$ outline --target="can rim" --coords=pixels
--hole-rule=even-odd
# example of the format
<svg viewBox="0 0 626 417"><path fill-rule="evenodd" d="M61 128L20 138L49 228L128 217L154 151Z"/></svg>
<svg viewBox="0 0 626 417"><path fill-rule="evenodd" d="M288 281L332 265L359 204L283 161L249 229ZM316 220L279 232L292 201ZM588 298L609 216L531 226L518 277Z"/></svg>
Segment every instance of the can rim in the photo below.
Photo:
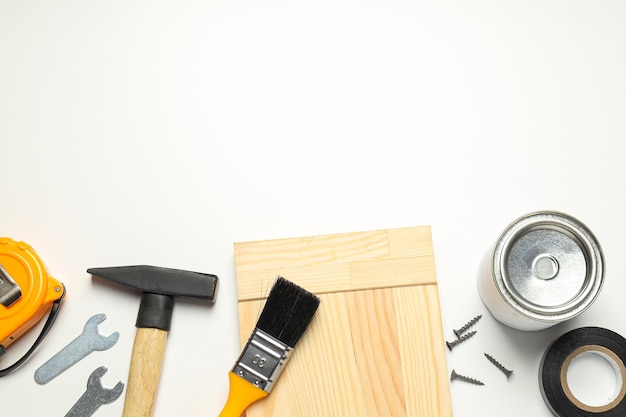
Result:
<svg viewBox="0 0 626 417"><path fill-rule="evenodd" d="M495 245L492 261L493 275L497 288L503 298L521 314L532 319L545 322L559 322L577 316L588 308L598 296L603 285L604 275L604 256L601 248L595 236L584 224L575 218L565 213L553 211L537 211L521 217L513 222L502 232ZM582 290L572 299L565 304L554 307L541 307L529 302L519 295L510 287L505 264L510 246L523 234L538 228L549 228L566 234L579 242L588 263L588 270Z"/></svg>

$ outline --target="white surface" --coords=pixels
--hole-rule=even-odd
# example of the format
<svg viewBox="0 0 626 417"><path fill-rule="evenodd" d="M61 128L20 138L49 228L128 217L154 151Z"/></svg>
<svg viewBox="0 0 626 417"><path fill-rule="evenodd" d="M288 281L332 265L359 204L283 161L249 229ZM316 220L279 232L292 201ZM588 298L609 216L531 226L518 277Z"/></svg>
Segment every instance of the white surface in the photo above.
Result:
<svg viewBox="0 0 626 417"><path fill-rule="evenodd" d="M626 127L626 3L619 1L315 1L2 1L0 5L0 137L2 148L0 199L0 234L32 244L53 274L67 285L68 296L57 325L29 363L0 382L2 415L64 415L83 392L88 374L99 365L108 365L104 385L126 381L139 295L90 279L86 267L149 264L216 273L222 280L215 307L182 302L176 304L154 416L217 416L228 392L227 373L239 353L232 242L422 225L432 225L445 335L482 312L476 336L448 354L448 368L484 380L484 388L455 382L450 385L454 416L550 417L539 391L537 373L542 354L553 339L570 328L596 324L626 335L624 320L626 205L623 186ZM509 221L537 209L561 210L582 220L596 234L604 250L607 267L605 287L596 303L579 318L539 333L524 333L501 326L486 313L475 288L479 260ZM79 333L86 319L100 311L108 315L101 332L121 331L120 341L108 351L94 353L44 387L33 382L34 370ZM485 350L516 372L509 381L481 356ZM30 334L1 358L0 365L7 365L30 345ZM121 415L123 398L95 413L101 417Z"/></svg>

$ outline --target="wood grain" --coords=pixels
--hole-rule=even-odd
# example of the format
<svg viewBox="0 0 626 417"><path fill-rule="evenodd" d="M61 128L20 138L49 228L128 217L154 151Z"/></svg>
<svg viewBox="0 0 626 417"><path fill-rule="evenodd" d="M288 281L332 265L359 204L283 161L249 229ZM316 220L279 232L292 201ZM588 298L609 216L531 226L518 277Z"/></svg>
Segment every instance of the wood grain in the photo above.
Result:
<svg viewBox="0 0 626 417"><path fill-rule="evenodd" d="M167 331L153 328L137 328L136 336L134 341L123 413L123 417L148 417L152 416L158 388L167 338Z"/></svg>
<svg viewBox="0 0 626 417"><path fill-rule="evenodd" d="M238 294L239 301L258 299L266 295L278 273L297 282L314 293L323 293L424 284L436 284L436 278L431 240L430 227L425 226L416 228L403 228L374 231L251 242L234 243Z"/></svg>
<svg viewBox="0 0 626 417"><path fill-rule="evenodd" d="M239 301L238 305L241 341L245 344L257 321L266 295L278 274L321 296L320 309L310 328L296 347L292 358L269 397L251 406L246 413L246 417L316 417L321 416L408 417L451 417L451 412L445 352L432 247L429 226L322 236L239 243L234 244Z"/></svg>

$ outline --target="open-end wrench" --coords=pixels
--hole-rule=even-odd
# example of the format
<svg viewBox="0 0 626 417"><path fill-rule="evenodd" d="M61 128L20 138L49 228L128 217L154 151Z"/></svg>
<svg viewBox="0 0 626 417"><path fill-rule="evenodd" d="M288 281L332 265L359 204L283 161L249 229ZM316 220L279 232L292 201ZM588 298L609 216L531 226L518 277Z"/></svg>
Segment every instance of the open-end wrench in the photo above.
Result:
<svg viewBox="0 0 626 417"><path fill-rule="evenodd" d="M120 381L111 389L104 388L101 382L101 378L107 371L106 366L101 366L92 372L88 379L86 391L78 400L64 417L87 417L92 416L101 405L108 404L116 400L121 394L125 385Z"/></svg>
<svg viewBox="0 0 626 417"><path fill-rule="evenodd" d="M34 377L35 381L39 384L45 384L95 350L104 350L113 346L119 338L119 333L115 332L108 336L100 335L98 331L98 325L106 319L106 315L102 313L93 316L84 324L83 332L66 346L36 370Z"/></svg>

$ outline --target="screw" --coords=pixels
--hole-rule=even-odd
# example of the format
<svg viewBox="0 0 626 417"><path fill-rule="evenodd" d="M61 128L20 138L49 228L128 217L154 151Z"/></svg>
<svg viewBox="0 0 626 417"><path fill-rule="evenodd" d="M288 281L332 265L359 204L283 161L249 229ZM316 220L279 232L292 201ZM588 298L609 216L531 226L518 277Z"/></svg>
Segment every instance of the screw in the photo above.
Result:
<svg viewBox="0 0 626 417"><path fill-rule="evenodd" d="M468 322L463 326L459 329L455 330L453 330L456 336L459 337L472 326L478 322L481 319L482 315L478 315Z"/></svg>
<svg viewBox="0 0 626 417"><path fill-rule="evenodd" d="M505 374L508 379L513 372L513 371L506 368L494 358L490 355L486 353L484 353L485 357L493 364Z"/></svg>
<svg viewBox="0 0 626 417"><path fill-rule="evenodd" d="M450 381L458 380L472 384L477 385L484 385L484 383L476 379L463 375L456 373L454 369L453 368L451 375Z"/></svg>
<svg viewBox="0 0 626 417"><path fill-rule="evenodd" d="M457 339L451 342L447 341L446 340L446 345L451 352L453 348L457 345L470 338L477 333L475 332L477 331L472 331L468 333L461 336Z"/></svg>

